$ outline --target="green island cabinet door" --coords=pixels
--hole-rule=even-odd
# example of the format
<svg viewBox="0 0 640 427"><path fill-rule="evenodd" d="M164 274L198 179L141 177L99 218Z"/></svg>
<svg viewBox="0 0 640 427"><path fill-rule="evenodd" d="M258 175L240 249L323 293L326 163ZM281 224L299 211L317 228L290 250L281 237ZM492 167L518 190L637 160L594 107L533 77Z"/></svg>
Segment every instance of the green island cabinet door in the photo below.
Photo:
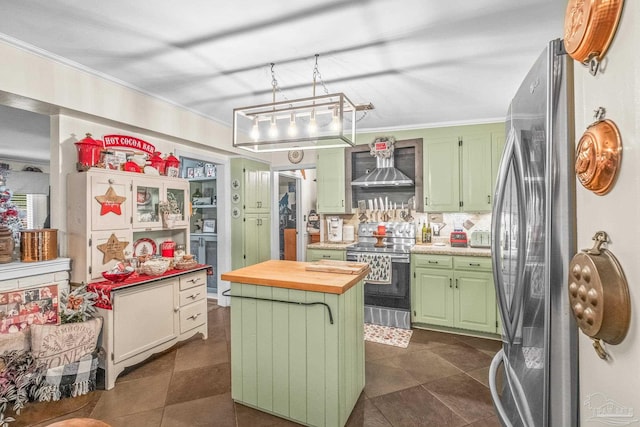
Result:
<svg viewBox="0 0 640 427"><path fill-rule="evenodd" d="M456 271L454 275L455 290L454 295L455 315L454 326L459 328L492 333L496 333L496 305L495 292L492 273L488 272Z"/></svg>
<svg viewBox="0 0 640 427"><path fill-rule="evenodd" d="M262 262L270 259L270 215L262 214L246 213L244 220L244 265L247 266Z"/></svg>
<svg viewBox="0 0 640 427"><path fill-rule="evenodd" d="M453 274L451 270L441 269L415 268L415 284L413 318L414 322L450 327L454 327L454 302L452 285L453 279Z"/></svg>
<svg viewBox="0 0 640 427"><path fill-rule="evenodd" d="M344 148L318 149L316 170L317 190L317 212L332 214L346 213L345 192L345 155Z"/></svg>
<svg viewBox="0 0 640 427"><path fill-rule="evenodd" d="M461 210L467 212L478 212L491 211L492 203L493 186L492 157L492 142L491 133L485 132L471 135L466 135L462 137L461 154L461 179L462 203Z"/></svg>
<svg viewBox="0 0 640 427"><path fill-rule="evenodd" d="M424 211L429 212L451 212L460 210L460 186L459 163L459 140L457 136L429 138L424 142L423 157L425 204Z"/></svg>
<svg viewBox="0 0 640 427"><path fill-rule="evenodd" d="M309 426L343 427L364 387L365 375L363 330L364 326L364 301L363 282L361 281L341 295L236 283L231 284L231 295L258 298L263 300L234 298L231 305L231 394L234 401ZM305 306L296 303L320 303L326 304ZM332 312L333 324L329 321L328 308ZM295 302L290 305L283 301Z"/></svg>

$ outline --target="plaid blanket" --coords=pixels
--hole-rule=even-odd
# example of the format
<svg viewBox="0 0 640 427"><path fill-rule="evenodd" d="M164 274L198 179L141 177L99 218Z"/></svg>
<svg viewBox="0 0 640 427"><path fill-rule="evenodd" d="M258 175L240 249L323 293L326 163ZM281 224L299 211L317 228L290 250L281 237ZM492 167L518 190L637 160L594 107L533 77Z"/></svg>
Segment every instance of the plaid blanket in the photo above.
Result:
<svg viewBox="0 0 640 427"><path fill-rule="evenodd" d="M66 397L75 397L85 394L96 389L96 375L98 364L98 351L83 356L79 361L73 363L52 368L47 370L45 378L38 392L38 401L56 401Z"/></svg>

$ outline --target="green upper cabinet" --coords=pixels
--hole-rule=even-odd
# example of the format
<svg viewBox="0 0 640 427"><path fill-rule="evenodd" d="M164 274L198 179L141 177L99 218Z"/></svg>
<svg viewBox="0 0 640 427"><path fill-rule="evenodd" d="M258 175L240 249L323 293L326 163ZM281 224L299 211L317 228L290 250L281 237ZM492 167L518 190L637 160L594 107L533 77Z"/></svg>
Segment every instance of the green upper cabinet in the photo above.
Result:
<svg viewBox="0 0 640 427"><path fill-rule="evenodd" d="M347 213L348 207L345 198L345 154L343 148L318 149L316 169L317 189L317 212L325 214L336 214Z"/></svg>
<svg viewBox="0 0 640 427"><path fill-rule="evenodd" d="M505 131L497 131L492 133L492 191L495 191L495 186L499 169L501 159L503 150L506 142L505 137Z"/></svg>
<svg viewBox="0 0 640 427"><path fill-rule="evenodd" d="M251 164L247 164L244 169L244 193L245 197L244 204L246 212L270 212L271 205L270 204L271 197L270 184L270 170L256 169L256 165Z"/></svg>
<svg viewBox="0 0 640 427"><path fill-rule="evenodd" d="M431 212L458 211L460 207L459 142L457 135L438 138L428 139L424 144L423 154L425 205L425 212Z"/></svg>
<svg viewBox="0 0 640 427"><path fill-rule="evenodd" d="M251 160L238 158L231 160L231 233L232 239L231 246L232 268L236 269L269 259L270 255L271 195L271 189L269 165Z"/></svg>
<svg viewBox="0 0 640 427"><path fill-rule="evenodd" d="M490 133L479 134L463 136L461 140L461 194L462 210L475 212L490 211L492 204L492 184L493 180L492 171L492 142Z"/></svg>
<svg viewBox="0 0 640 427"><path fill-rule="evenodd" d="M504 132L504 124L493 124L435 129L424 138L423 163L425 202L425 212L491 212L493 193L499 160Z"/></svg>

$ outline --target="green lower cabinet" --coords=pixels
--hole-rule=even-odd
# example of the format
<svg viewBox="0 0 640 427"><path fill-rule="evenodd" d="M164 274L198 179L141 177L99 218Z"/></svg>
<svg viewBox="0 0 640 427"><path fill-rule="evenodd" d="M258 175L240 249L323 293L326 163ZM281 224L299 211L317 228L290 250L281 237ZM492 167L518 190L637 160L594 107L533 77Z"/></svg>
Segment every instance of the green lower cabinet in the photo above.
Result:
<svg viewBox="0 0 640 427"><path fill-rule="evenodd" d="M430 262L434 263L434 256L414 254L412 258L413 277L412 282L412 322L422 324L462 329L495 334L497 330L496 303L490 258L468 257L454 257L438 256L438 262L444 266L454 266L446 268L428 268L416 267Z"/></svg>
<svg viewBox="0 0 640 427"><path fill-rule="evenodd" d="M496 333L496 305L495 292L492 273L464 271L458 272L457 270L454 274L454 304L455 310L454 323L454 327L471 330L492 333Z"/></svg>
<svg viewBox="0 0 640 427"><path fill-rule="evenodd" d="M346 261L346 250L321 249L307 249L306 258L307 262L312 262L321 260L325 259Z"/></svg>
<svg viewBox="0 0 640 427"><path fill-rule="evenodd" d="M316 426L344 426L364 387L365 381L364 346L364 285L362 281L340 295L235 283L231 284L231 295L258 298L262 300L232 297L231 314L231 393L234 401L305 425ZM319 303L327 304L303 306L297 303ZM330 324L327 307L332 311L333 320Z"/></svg>
<svg viewBox="0 0 640 427"><path fill-rule="evenodd" d="M422 268L417 268L415 271L415 292L412 292L415 299L415 303L413 310L413 322L452 327L454 326L454 298L452 286L453 276L452 271Z"/></svg>
<svg viewBox="0 0 640 427"><path fill-rule="evenodd" d="M243 235L244 241L244 265L247 266L262 262L270 259L270 225L271 219L270 214L246 214L244 218L244 231Z"/></svg>

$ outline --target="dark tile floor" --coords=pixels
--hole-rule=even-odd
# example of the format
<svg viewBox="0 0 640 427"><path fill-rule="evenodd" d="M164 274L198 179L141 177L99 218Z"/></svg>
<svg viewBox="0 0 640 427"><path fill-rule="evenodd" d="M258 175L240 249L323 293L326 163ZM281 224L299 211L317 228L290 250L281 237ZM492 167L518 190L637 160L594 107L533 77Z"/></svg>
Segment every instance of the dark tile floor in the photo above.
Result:
<svg viewBox="0 0 640 427"><path fill-rule="evenodd" d="M83 396L58 402L28 404L12 427L27 426L45 426L55 421L76 417L88 417L102 420L113 426L161 427L228 426L292 426L297 424L233 403L230 393L229 309L209 302L209 338L203 341L199 335L126 371L118 377L115 389L95 391ZM499 426L493 408L488 387L488 369L492 356L500 347L500 342L422 330L415 330L408 349L366 342L366 386L348 421L347 426L472 426L476 427Z"/></svg>

